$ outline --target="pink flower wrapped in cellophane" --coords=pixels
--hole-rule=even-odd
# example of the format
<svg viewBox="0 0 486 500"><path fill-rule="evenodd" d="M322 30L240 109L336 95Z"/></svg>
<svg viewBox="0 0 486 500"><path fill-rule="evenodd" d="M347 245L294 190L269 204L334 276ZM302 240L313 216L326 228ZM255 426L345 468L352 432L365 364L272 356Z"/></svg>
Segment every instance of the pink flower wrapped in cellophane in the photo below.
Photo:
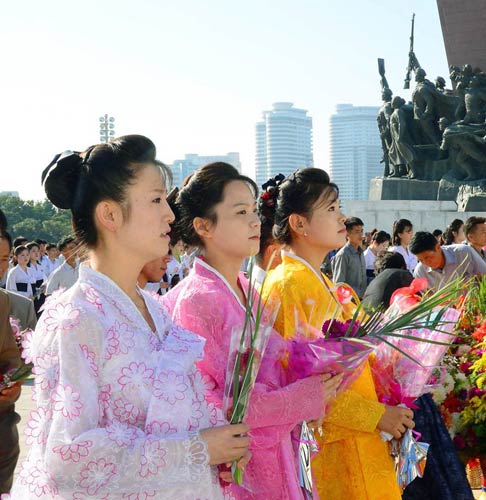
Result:
<svg viewBox="0 0 486 500"><path fill-rule="evenodd" d="M344 377L338 392L346 390L359 375L364 367L364 362L376 348L381 341L377 338L331 337L325 338L321 336L312 338L301 338L289 341L288 348L288 375L291 381L294 381L316 375L327 374L335 375L343 373Z"/></svg>
<svg viewBox="0 0 486 500"><path fill-rule="evenodd" d="M370 358L370 364L379 401L389 405L405 404L410 407L415 399L422 395L435 367L440 363L449 346L454 340L453 328L459 317L459 312L454 309L448 308L442 316L440 328L433 331L426 328L416 329L399 332L412 338L396 337L387 337L386 341L381 344ZM430 314L438 314L436 311Z"/></svg>

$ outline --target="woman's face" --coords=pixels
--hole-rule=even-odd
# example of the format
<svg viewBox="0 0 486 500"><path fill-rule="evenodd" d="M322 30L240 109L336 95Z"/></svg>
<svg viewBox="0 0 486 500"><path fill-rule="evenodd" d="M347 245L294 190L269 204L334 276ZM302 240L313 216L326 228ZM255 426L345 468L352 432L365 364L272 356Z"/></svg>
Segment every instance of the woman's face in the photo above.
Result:
<svg viewBox="0 0 486 500"><path fill-rule="evenodd" d="M462 225L456 233L455 231L453 232L454 238L454 243L456 244L460 244L465 242L466 238L464 230L464 225Z"/></svg>
<svg viewBox="0 0 486 500"><path fill-rule="evenodd" d="M170 224L174 219L174 215L166 200L166 189L163 175L160 169L154 165L149 164L139 169L135 182L127 188L127 201L129 205L129 213L118 232L119 244L130 253L142 258L145 263L168 253Z"/></svg>
<svg viewBox="0 0 486 500"><path fill-rule="evenodd" d="M17 259L17 263L22 266L26 266L29 262L30 258L29 251L26 249L25 249L16 257Z"/></svg>
<svg viewBox="0 0 486 500"><path fill-rule="evenodd" d="M29 251L30 259L32 262L36 262L38 261L40 256L40 252L39 247L35 246L33 246Z"/></svg>
<svg viewBox="0 0 486 500"><path fill-rule="evenodd" d="M402 233L398 233L398 235L400 239L401 245L406 246L408 246L413 236L413 228L409 226L410 227L406 227Z"/></svg>
<svg viewBox="0 0 486 500"><path fill-rule="evenodd" d="M341 211L338 198L330 203L327 199L330 195L326 192L315 204L311 214L306 220L305 232L307 233L305 240L309 245L321 248L327 252L342 247L346 242L346 229L344 222L346 217Z"/></svg>
<svg viewBox="0 0 486 500"><path fill-rule="evenodd" d="M213 208L216 215L216 222L210 224L207 236L203 236L205 246L207 250L214 248L221 254L236 260L242 260L251 255L255 255L259 252L260 240L260 220L257 213L256 202L254 195L249 186L243 181L236 180L226 185L223 194L223 200Z"/></svg>

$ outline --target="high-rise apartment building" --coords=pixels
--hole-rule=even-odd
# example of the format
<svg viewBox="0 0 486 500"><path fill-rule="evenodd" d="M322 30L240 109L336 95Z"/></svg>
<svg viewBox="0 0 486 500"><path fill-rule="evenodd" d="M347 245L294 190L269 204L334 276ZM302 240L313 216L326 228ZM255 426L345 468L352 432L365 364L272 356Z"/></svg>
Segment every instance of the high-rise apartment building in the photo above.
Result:
<svg viewBox="0 0 486 500"><path fill-rule="evenodd" d="M299 168L313 167L312 128L312 119L305 110L294 108L293 103L285 102L273 103L273 110L263 112L261 121L256 123L256 181L259 186L271 177L280 173L287 175Z"/></svg>
<svg viewBox="0 0 486 500"><path fill-rule="evenodd" d="M381 144L377 124L377 116L379 107L369 106L354 106L350 104L337 104L335 113L330 118L330 174L332 181L339 186L341 200L364 200L368 199L370 179L383 174L384 167L380 162L382 155Z"/></svg>
<svg viewBox="0 0 486 500"><path fill-rule="evenodd" d="M225 162L230 164L236 168L241 172L241 164L239 154L238 152L230 152L225 155L205 156L200 156L197 154L186 154L184 158L185 159L175 160L170 166L173 176L173 185L180 187L184 179L198 168L206 164L216 162Z"/></svg>

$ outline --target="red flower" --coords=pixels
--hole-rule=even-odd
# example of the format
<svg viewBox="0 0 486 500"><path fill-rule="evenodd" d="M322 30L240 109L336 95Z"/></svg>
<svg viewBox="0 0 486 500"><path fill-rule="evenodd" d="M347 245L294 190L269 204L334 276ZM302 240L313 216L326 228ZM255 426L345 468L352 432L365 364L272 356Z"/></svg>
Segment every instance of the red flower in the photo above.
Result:
<svg viewBox="0 0 486 500"><path fill-rule="evenodd" d="M470 371L470 367L472 366L472 363L468 361L467 361L460 363L459 368L460 370L467 375L468 375Z"/></svg>
<svg viewBox="0 0 486 500"><path fill-rule="evenodd" d="M390 300L390 304L398 303L399 308L403 311L412 307L421 300L421 297L417 294L427 288L428 283L426 278L415 278L411 283L409 287L403 287L396 290L392 295Z"/></svg>
<svg viewBox="0 0 486 500"><path fill-rule="evenodd" d="M271 198L271 194L267 191L266 191L262 193L261 197L263 200L267 200Z"/></svg>
<svg viewBox="0 0 486 500"><path fill-rule="evenodd" d="M345 285L342 285L337 287L336 293L338 300L341 305L344 305L349 303L352 301L353 297L352 291L349 288L349 287Z"/></svg>
<svg viewBox="0 0 486 500"><path fill-rule="evenodd" d="M482 342L486 337L486 323L483 323L479 328L475 330L475 331L472 335L474 338L480 342Z"/></svg>

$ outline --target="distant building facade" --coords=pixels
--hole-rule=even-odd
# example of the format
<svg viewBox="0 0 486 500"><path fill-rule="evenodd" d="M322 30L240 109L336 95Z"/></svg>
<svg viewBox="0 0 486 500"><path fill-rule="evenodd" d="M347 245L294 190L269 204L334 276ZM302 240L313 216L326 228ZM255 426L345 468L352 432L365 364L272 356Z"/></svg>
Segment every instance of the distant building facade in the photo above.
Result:
<svg viewBox="0 0 486 500"><path fill-rule="evenodd" d="M486 38L484 35L484 28L486 24L486 2L483 0L437 0L439 14L448 63L449 65L462 66L469 63L474 68L478 67L486 72Z"/></svg>
<svg viewBox="0 0 486 500"><path fill-rule="evenodd" d="M262 120L257 122L255 130L256 134L256 147L255 170L257 184L261 186L265 181L279 173L287 175L299 168L313 167L312 117L308 116L306 110L294 108L293 103L285 102L273 103L273 110L262 112Z"/></svg>
<svg viewBox="0 0 486 500"><path fill-rule="evenodd" d="M185 159L175 160L170 166L173 176L173 185L180 187L184 179L198 168L206 164L216 162L225 162L230 164L236 168L241 172L241 166L240 157L238 152L230 152L225 155L203 156L196 154L186 154L184 158Z"/></svg>
<svg viewBox="0 0 486 500"><path fill-rule="evenodd" d="M350 104L337 104L335 113L330 116L330 169L329 173L333 182L339 186L341 200L367 200L369 191L370 179L383 174L384 167L380 162L382 155L381 144L377 124L377 115L380 107L370 106L354 106Z"/></svg>

